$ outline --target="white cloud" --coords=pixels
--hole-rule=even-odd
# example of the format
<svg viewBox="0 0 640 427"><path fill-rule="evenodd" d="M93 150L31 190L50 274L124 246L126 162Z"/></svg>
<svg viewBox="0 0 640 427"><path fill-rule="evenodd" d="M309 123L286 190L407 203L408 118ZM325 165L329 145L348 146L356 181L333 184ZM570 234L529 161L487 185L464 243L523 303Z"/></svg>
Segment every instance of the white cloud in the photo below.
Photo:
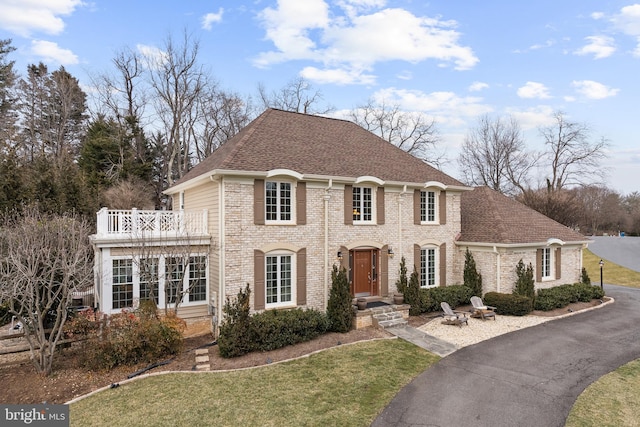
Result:
<svg viewBox="0 0 640 427"><path fill-rule="evenodd" d="M549 89L545 85L541 83L528 81L524 86L520 87L517 91L517 95L522 98L533 99L531 98L542 99L547 99L552 97L549 94Z"/></svg>
<svg viewBox="0 0 640 427"><path fill-rule="evenodd" d="M296 0L279 0L277 8L265 8L259 16L266 31L266 38L274 44L275 50L261 53L254 61L255 66L266 67L276 63L293 60L308 60L318 62L330 72L340 69L347 70L350 75L361 70L371 71L376 63L388 61L403 61L414 63L432 59L460 70L472 69L478 61L471 48L459 44L460 33L456 29L456 22L416 16L404 9L388 8L369 13L369 9L380 8L386 3L380 0L344 0L338 3L342 9L330 9L327 3L321 0L308 0L303 3Z"/></svg>
<svg viewBox="0 0 640 427"><path fill-rule="evenodd" d="M43 40L32 40L31 45L30 52L34 55L41 58L43 62L47 63L50 62L57 63L61 65L71 65L79 63L78 58L71 50L60 48L56 43Z"/></svg>
<svg viewBox="0 0 640 427"><path fill-rule="evenodd" d="M634 4L621 8L620 13L614 16L611 20L615 26L625 34L636 38L637 42L636 48L633 52L634 56L640 57L640 4Z"/></svg>
<svg viewBox="0 0 640 427"><path fill-rule="evenodd" d="M206 30L211 30L212 28L212 24L214 23L218 23L222 21L224 10L223 8L219 8L218 12L216 13L208 13L202 17L202 28Z"/></svg>
<svg viewBox="0 0 640 427"><path fill-rule="evenodd" d="M471 84L468 89L471 92L481 91L481 90L489 88L489 85L486 83L482 82L478 82L476 81Z"/></svg>
<svg viewBox="0 0 640 427"><path fill-rule="evenodd" d="M590 15L592 19L597 20L603 19L605 15L601 12L594 12Z"/></svg>
<svg viewBox="0 0 640 427"><path fill-rule="evenodd" d="M506 113L513 117L524 131L535 129L553 124L554 120L554 114L555 110L550 106L544 105L539 105L539 106L522 110L514 108L507 108Z"/></svg>
<svg viewBox="0 0 640 427"><path fill-rule="evenodd" d="M618 89L611 88L598 82L593 81L589 80L583 80L581 81L573 81L571 86L575 87L577 92L584 97L590 99L602 99L615 96L619 91Z"/></svg>
<svg viewBox="0 0 640 427"><path fill-rule="evenodd" d="M412 80L413 78L413 74L411 71L405 70L396 75L397 78L403 80Z"/></svg>
<svg viewBox="0 0 640 427"><path fill-rule="evenodd" d="M145 64L148 68L153 69L157 69L165 61L166 57L166 53L159 48L152 46L141 44L137 44L136 49L138 50L145 60Z"/></svg>
<svg viewBox="0 0 640 427"><path fill-rule="evenodd" d="M595 59L599 59L608 57L612 55L616 50L615 43L613 38L608 36L590 36L585 38L589 43L578 50L574 51L574 54L579 55L586 55L593 54Z"/></svg>
<svg viewBox="0 0 640 427"><path fill-rule="evenodd" d="M323 84L331 83L340 85L359 84L369 85L375 83L375 75L367 74L360 70L332 69L317 69L319 68L309 66L304 68L300 73L302 77L308 80Z"/></svg>
<svg viewBox="0 0 640 427"><path fill-rule="evenodd" d="M0 28L24 37L29 37L32 32L43 32L49 34L58 34L62 32L65 25L60 16L67 16L73 13L76 7L83 5L81 0L4 0L0 2Z"/></svg>

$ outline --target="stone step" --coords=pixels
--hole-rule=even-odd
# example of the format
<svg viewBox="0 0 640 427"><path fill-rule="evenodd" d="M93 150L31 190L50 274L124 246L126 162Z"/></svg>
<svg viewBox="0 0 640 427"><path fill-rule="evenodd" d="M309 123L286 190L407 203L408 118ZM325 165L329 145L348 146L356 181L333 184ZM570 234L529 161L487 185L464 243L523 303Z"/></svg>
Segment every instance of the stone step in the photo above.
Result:
<svg viewBox="0 0 640 427"><path fill-rule="evenodd" d="M395 327L404 326L408 324L408 323L409 322L401 317L395 319L378 321L377 323L377 327L384 329Z"/></svg>

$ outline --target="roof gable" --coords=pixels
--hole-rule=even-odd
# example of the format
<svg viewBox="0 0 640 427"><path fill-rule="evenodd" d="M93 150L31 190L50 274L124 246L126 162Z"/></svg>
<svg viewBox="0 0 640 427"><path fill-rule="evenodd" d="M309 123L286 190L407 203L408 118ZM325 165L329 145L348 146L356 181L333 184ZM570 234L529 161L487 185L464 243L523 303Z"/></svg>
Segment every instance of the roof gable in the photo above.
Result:
<svg viewBox="0 0 640 427"><path fill-rule="evenodd" d="M461 197L461 235L458 241L480 243L511 244L541 243L546 242L550 239L558 239L564 242L583 242L587 240L583 235L512 199L487 187L478 187L472 191L462 192Z"/></svg>
<svg viewBox="0 0 640 427"><path fill-rule="evenodd" d="M230 170L264 172L276 169L286 169L304 174L355 178L365 176L374 176L385 181L424 183L428 181L440 182L446 185L463 186L460 182L352 122L273 109L268 109L203 161L190 170L176 185L183 183L216 170Z"/></svg>

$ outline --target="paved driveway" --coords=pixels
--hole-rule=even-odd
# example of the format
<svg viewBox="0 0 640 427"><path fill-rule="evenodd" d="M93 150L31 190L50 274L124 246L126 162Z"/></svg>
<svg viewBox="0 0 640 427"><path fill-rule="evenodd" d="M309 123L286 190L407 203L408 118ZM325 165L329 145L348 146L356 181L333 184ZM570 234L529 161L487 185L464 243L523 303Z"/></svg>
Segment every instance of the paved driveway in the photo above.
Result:
<svg viewBox="0 0 640 427"><path fill-rule="evenodd" d="M634 289L605 285L605 293L615 298L616 302L601 308L504 335L460 350L442 359L400 391L390 404L374 422L372 426L564 426L566 418L578 395L590 384L605 374L630 361L640 357L640 289Z"/></svg>
<svg viewBox="0 0 640 427"><path fill-rule="evenodd" d="M588 238L594 241L588 245L588 249L598 256L622 266L640 272L640 237L614 237L594 236ZM606 270L607 266L605 263L604 270L604 280L606 283ZM593 283L599 281L599 278L591 278Z"/></svg>

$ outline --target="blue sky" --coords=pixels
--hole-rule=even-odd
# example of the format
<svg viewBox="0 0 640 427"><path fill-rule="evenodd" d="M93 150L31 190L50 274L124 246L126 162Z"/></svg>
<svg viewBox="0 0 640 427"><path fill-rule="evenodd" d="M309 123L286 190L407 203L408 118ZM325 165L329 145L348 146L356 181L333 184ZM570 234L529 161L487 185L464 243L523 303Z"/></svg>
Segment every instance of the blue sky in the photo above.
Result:
<svg viewBox="0 0 640 427"><path fill-rule="evenodd" d="M27 64L43 62L53 70L63 64L90 93L90 75L112 71L111 63L114 53L126 47L146 51L159 48L170 33L178 38L185 29L201 41L201 61L208 66L223 88L243 94L255 94L258 83L277 90L299 75L310 81L341 114L372 98L400 104L405 111L418 111L435 118L444 150L451 161L443 170L458 178L457 153L465 135L483 113L515 117L525 132L526 142L531 149L543 148L537 128L550 124L553 111L564 111L570 121L590 124L592 139L606 138L610 141L609 160L602 166L610 168L608 186L624 194L640 190L640 141L638 135L640 84L640 2L579 0L547 1L467 1L305 0L255 1L39 0L0 0L0 38L12 38L17 51L12 54L19 72L24 74Z"/></svg>

